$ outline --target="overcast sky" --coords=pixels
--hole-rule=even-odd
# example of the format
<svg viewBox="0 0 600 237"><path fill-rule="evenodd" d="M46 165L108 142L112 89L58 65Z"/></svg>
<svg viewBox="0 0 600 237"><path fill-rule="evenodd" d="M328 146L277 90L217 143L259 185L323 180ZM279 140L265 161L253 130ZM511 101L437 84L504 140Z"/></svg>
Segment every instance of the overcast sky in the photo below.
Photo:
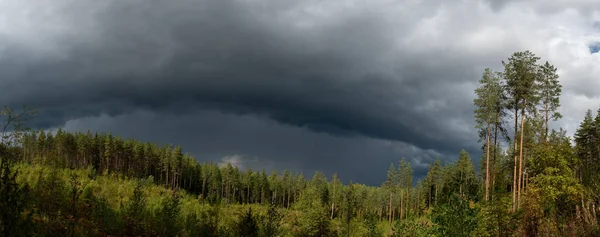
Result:
<svg viewBox="0 0 600 237"><path fill-rule="evenodd" d="M466 149L477 162L480 154L473 118L473 91L485 67L501 70L501 62L516 51L529 50L557 67L563 89L561 112L565 118L552 125L574 132L587 109L597 110L600 106L600 53L594 53L600 49L600 4L595 0L557 0L537 1L517 0L459 1L437 0L158 0L0 0L0 104L35 106L41 114L33 121L38 128L61 128L71 131L97 131L154 142L178 144L200 161L231 162L243 168L303 171L309 177L316 169L330 174L337 171L344 180L379 185L384 179L389 165L404 157L411 161L417 176L422 176L436 156L448 162L456 160L461 149Z"/></svg>

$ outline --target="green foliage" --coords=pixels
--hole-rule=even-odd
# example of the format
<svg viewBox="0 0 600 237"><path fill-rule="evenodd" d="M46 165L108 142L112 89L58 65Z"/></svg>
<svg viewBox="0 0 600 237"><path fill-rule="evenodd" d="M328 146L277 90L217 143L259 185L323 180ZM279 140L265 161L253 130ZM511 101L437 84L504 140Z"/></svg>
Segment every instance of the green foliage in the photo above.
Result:
<svg viewBox="0 0 600 237"><path fill-rule="evenodd" d="M575 134L575 141L576 145L575 150L580 162L578 172L579 172L582 180L582 184L590 188L596 196L600 196L600 178L598 174L600 171L600 146L597 144L600 144L600 110L595 119L593 117L590 109L586 113L584 118Z"/></svg>
<svg viewBox="0 0 600 237"><path fill-rule="evenodd" d="M528 165L530 173L533 177L547 173L546 169L553 168L559 172L559 175L568 176L573 176L573 169L575 166L576 157L571 146L568 138L564 137L553 131L549 142L537 145L533 150L532 155L533 159L530 159Z"/></svg>
<svg viewBox="0 0 600 237"><path fill-rule="evenodd" d="M398 174L396 169L393 163L389 165L391 166L390 167L387 173L387 178L384 185L388 188L391 189L395 188L398 182Z"/></svg>
<svg viewBox="0 0 600 237"><path fill-rule="evenodd" d="M466 151L462 150L455 165L450 165L445 168L445 176L443 191L443 197L444 203L449 202L457 194L461 199L470 200L477 200L479 192L479 182L476 176L474 166Z"/></svg>
<svg viewBox="0 0 600 237"><path fill-rule="evenodd" d="M323 180L319 174L315 174L309 186L300 197L296 209L302 211L299 220L300 230L297 236L331 236L332 234L330 223L329 210L323 201Z"/></svg>
<svg viewBox="0 0 600 237"><path fill-rule="evenodd" d="M260 236L269 237L273 237L278 236L281 232L280 228L279 227L281 223L282 218L283 218L282 214L278 211L276 206L271 204L271 206L270 204L266 213L262 218L262 220L260 224Z"/></svg>
<svg viewBox="0 0 600 237"><path fill-rule="evenodd" d="M237 224L237 236L244 237L254 237L258 236L259 232L259 229L258 224L255 217L253 216L251 207L243 215Z"/></svg>
<svg viewBox="0 0 600 237"><path fill-rule="evenodd" d="M30 214L23 217L23 213L28 203L29 185L20 186L16 181L17 171L13 171L12 167L6 157L0 157L0 232L4 236L29 236L28 230L30 230L31 218Z"/></svg>
<svg viewBox="0 0 600 237"><path fill-rule="evenodd" d="M511 100L509 104L512 109L525 111L526 110L533 111L534 107L537 103L539 99L539 96L536 90L536 82L539 78L537 62L540 58L530 51L514 52L507 62L502 62L504 69L503 75L506 81L505 88Z"/></svg>
<svg viewBox="0 0 600 237"><path fill-rule="evenodd" d="M512 204L511 203L511 197L506 195L502 196L499 196L490 202L488 202L483 205L478 213L477 218L478 225L472 234L474 236L479 236L483 237L488 236L510 236L513 232L518 222L510 212Z"/></svg>
<svg viewBox="0 0 600 237"><path fill-rule="evenodd" d="M161 203L162 208L157 211L156 216L156 221L155 226L157 226L159 235L164 236L177 236L182 228L179 225L180 200L180 196L176 193L174 193L169 197L164 199L162 205Z"/></svg>
<svg viewBox="0 0 600 237"><path fill-rule="evenodd" d="M502 93L502 89L500 83L500 79L488 68L486 68L480 81L479 81L481 85L475 90L476 98L474 99L475 111L474 111L477 124L476 126L478 129L487 130L487 126L493 122L498 120L500 115L499 110L500 105L501 107Z"/></svg>
<svg viewBox="0 0 600 237"><path fill-rule="evenodd" d="M142 182L139 182L136 186L134 190L132 199L130 200L125 209L125 215L124 217L126 225L126 231L127 235L136 236L143 235L148 228L145 218L148 214L146 207L146 195L143 189L144 188Z"/></svg>
<svg viewBox="0 0 600 237"><path fill-rule="evenodd" d="M456 194L450 196L449 202L441 205L433 209L432 216L432 220L435 225L435 231L443 236L470 236L476 228L478 223L477 217L479 210L472 201L470 201Z"/></svg>
<svg viewBox="0 0 600 237"><path fill-rule="evenodd" d="M393 233L392 237L422 237L431 236L434 230L430 222L428 224L428 220L424 218L412 218L403 220L400 221L396 221L393 229Z"/></svg>
<svg viewBox="0 0 600 237"><path fill-rule="evenodd" d="M558 107L560 107L560 102L559 98L562 92L562 87L558 80L559 77L557 73L557 69L547 61L540 68L539 93L543 107L542 111L544 112L547 120L551 119L556 120L563 116L558 112ZM548 136L548 126L546 123L546 136Z"/></svg>
<svg viewBox="0 0 600 237"><path fill-rule="evenodd" d="M367 213L364 222L364 224L367 230L367 234L366 237L379 237L384 236L378 227L379 218L378 217L375 213Z"/></svg>

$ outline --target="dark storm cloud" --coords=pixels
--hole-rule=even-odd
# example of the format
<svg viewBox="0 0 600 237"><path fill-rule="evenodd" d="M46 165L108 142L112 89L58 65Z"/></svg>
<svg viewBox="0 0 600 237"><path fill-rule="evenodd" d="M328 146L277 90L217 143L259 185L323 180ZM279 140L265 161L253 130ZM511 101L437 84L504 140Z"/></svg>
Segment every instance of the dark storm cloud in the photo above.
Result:
<svg viewBox="0 0 600 237"><path fill-rule="evenodd" d="M57 126L71 119L103 113L118 115L138 108L165 113L184 114L191 108L214 109L240 114L259 114L279 122L339 136L363 136L381 139L407 142L420 148L449 153L461 148L475 149L469 130L453 128L452 119L461 121L471 116L470 93L457 94L455 89L473 78L473 72L456 70L476 61L452 58L448 55L423 54L396 47L398 39L408 34L416 26L396 20L393 27L378 8L335 13L336 18L330 20L316 8L313 14L298 1L275 1L267 3L236 1L115 1L108 4L81 2L57 10L57 25L66 24L67 32L49 32L48 46L40 46L46 53L33 52L16 42L2 42L10 46L0 64L4 78L1 98L12 105L25 104L38 107L42 113L39 126ZM409 13L417 19L435 15L433 9ZM89 15L77 13L84 8ZM76 27L77 22L86 27Z"/></svg>
<svg viewBox="0 0 600 237"><path fill-rule="evenodd" d="M556 64L564 81L564 113L568 124L578 124L570 114L578 114L595 102L590 79L598 69L597 59L589 54L588 43L596 40L591 32L589 12L597 10L599 6L581 0L570 6L562 1L430 1L224 0L217 1L199 0L160 1L154 0L107 1L82 1L57 0L32 3L25 1L0 1L0 100L3 104L36 106L42 112L35 121L37 127L65 127L74 130L103 130L151 141L183 144L185 149L199 155L199 159L250 161L283 168L335 170L369 180L380 179L380 172L403 156L411 159L418 175L423 175L428 164L437 156L452 161L463 147L478 161L480 156L472 116L473 91L484 67L499 68L501 60L518 50L531 49Z"/></svg>
<svg viewBox="0 0 600 237"><path fill-rule="evenodd" d="M158 114L148 111L138 110L131 113L112 117L104 115L97 117L82 118L69 121L63 128L69 131L82 131L91 126L101 131L118 134L124 138L132 137L139 138L152 138L152 141L164 144L181 144L183 149L200 161L231 162L243 169L251 168L255 170L265 169L269 171L275 169L281 172L286 169L296 172L303 172L308 179L317 171L322 171L329 177L336 171L345 182L352 181L374 185L380 185L391 162L396 164L403 157L412 162L414 171L419 179L426 173L428 166L438 154L432 151L422 150L408 144L363 137L343 137L315 133L295 126L283 125L273 120L253 115L238 116L217 111L193 110L186 114L178 116L165 114Z"/></svg>

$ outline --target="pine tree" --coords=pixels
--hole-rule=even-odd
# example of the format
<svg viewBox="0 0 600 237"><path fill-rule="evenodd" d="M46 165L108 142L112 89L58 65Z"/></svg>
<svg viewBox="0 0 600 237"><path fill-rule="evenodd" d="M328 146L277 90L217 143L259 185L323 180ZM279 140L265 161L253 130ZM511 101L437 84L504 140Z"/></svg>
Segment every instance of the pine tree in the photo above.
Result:
<svg viewBox="0 0 600 237"><path fill-rule="evenodd" d="M522 156L523 158L523 139L520 140L520 145L517 146L518 117L520 116L521 120L521 133L524 133L524 122L528 112L534 111L539 99L538 96L536 83L539 77L537 61L541 59L529 51L515 52L508 60L508 62L502 62L504 69L503 75L506 81L505 87L509 98L508 108L514 111L515 120L514 129L515 132L514 137L515 147L519 147L519 155L514 154L513 191L513 212L519 206L521 181L522 177L523 163Z"/></svg>
<svg viewBox="0 0 600 237"><path fill-rule="evenodd" d="M471 160L467 152L463 149L460 153L459 157L456 163L453 167L448 167L447 174L447 183L444 187L444 196L451 196L454 194L458 195L462 200L476 200L478 188L477 178L476 177L474 165Z"/></svg>
<svg viewBox="0 0 600 237"><path fill-rule="evenodd" d="M541 111L545 113L545 140L548 141L549 129L549 119L557 120L563 116L558 112L558 107L560 106L560 102L559 98L563 89L558 80L559 76L556 74L557 69L547 61L541 67L541 72L539 84L540 90L539 90L541 101L544 107Z"/></svg>
<svg viewBox="0 0 600 237"><path fill-rule="evenodd" d="M492 124L496 122L501 114L498 114L501 96L501 89L499 80L489 68L486 68L480 81L481 86L475 90L477 98L473 100L476 107L475 112L475 118L477 123L476 127L481 130L485 130L486 158L485 163L486 167L485 172L485 200L487 201L489 198L490 170L490 145Z"/></svg>
<svg viewBox="0 0 600 237"><path fill-rule="evenodd" d="M108 174L110 171L110 166L111 160L112 160L115 153L113 138L114 137L110 134L105 138L104 145L104 152L103 156L105 165L105 170Z"/></svg>
<svg viewBox="0 0 600 237"><path fill-rule="evenodd" d="M334 173L332 177L331 186L332 186L331 191L332 189L331 196L332 196L331 201L331 218L332 220L334 216L335 204L337 200L338 202L341 192L342 185L338 177L337 173Z"/></svg>
<svg viewBox="0 0 600 237"><path fill-rule="evenodd" d="M428 206L432 206L436 204L439 198L438 194L442 187L443 183L442 171L441 162L438 157L435 162L431 165L429 170L426 176L425 181L423 184L425 188L426 198L426 202Z"/></svg>
<svg viewBox="0 0 600 237"><path fill-rule="evenodd" d="M408 218L410 211L411 204L410 199L410 195L412 188L412 179L413 173L412 166L410 162L406 162L406 164L402 173L403 181L403 185L406 189L405 194L405 209L406 209L405 213L405 217L407 217Z"/></svg>
<svg viewBox="0 0 600 237"><path fill-rule="evenodd" d="M40 161L44 161L46 154L46 132L45 134L44 130L40 130L40 133L38 137L37 144L37 149L39 153L38 155L40 160Z"/></svg>
<svg viewBox="0 0 600 237"><path fill-rule="evenodd" d="M391 164L387 174L387 178L384 184L384 187L388 188L389 196L388 217L388 221L391 223L393 219L393 207L392 203L393 191L396 188L397 184L397 172L395 167L393 163Z"/></svg>

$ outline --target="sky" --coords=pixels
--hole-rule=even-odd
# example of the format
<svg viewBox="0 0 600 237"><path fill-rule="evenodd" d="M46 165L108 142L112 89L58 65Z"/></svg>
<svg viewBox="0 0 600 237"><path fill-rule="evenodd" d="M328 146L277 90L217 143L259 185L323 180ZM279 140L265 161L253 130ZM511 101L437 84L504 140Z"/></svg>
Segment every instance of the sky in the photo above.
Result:
<svg viewBox="0 0 600 237"><path fill-rule="evenodd" d="M378 185L382 183L390 163L396 164L403 157L410 161L417 177L422 177L437 156L445 162L455 161L461 149L467 150L473 160L478 161L481 155L473 114L474 91L485 67L500 71L503 63L514 52L528 50L557 67L563 89L560 111L564 117L550 126L564 128L571 136L588 109L597 110L600 105L600 5L594 0L395 0L127 0L0 0L0 105L35 107L40 114L31 122L34 128L108 132L118 136L165 144L179 144L199 161L230 162L242 169L290 170L310 176L316 171L339 174L343 180Z"/></svg>

